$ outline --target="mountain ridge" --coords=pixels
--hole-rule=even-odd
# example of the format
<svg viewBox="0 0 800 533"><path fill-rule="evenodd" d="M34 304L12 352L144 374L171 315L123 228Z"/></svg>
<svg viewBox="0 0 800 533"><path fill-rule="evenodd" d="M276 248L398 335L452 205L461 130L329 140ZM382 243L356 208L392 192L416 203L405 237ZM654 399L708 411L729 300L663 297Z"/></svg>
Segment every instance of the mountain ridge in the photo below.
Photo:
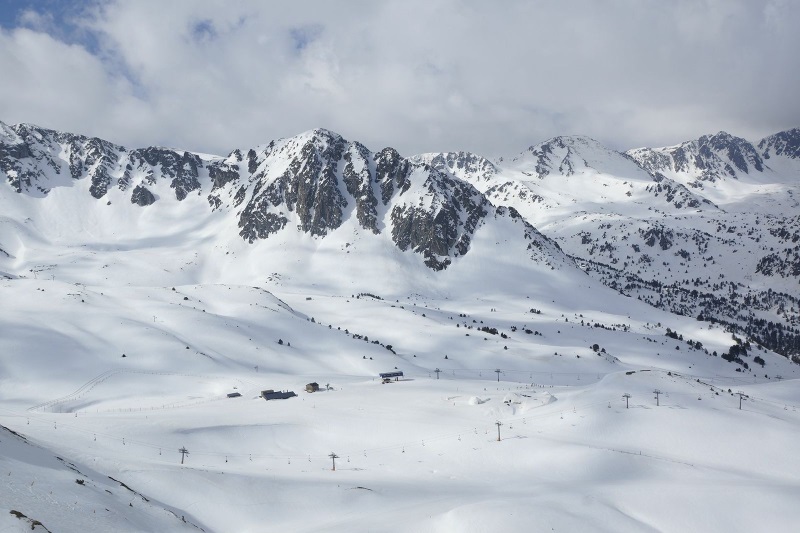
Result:
<svg viewBox="0 0 800 533"><path fill-rule="evenodd" d="M351 142L329 130L318 128L289 138L276 140L256 149L235 149L226 157L204 155L158 147L129 149L102 140L24 125L4 126L0 149L0 167L13 191L30 196L45 197L55 188L84 184L93 200L105 200L108 206L122 198L141 208L156 207L170 198L181 203L191 195L205 196L210 212L224 211L235 217L240 238L251 244L284 231L295 231L320 239L341 227L352 216L358 229L376 235L387 234L399 251L420 254L429 269L444 270L457 258L467 254L476 229L491 217L513 217L513 211L495 209L477 189L467 182L443 173L424 163L403 158L392 147L373 153L358 142ZM547 240L534 227L525 228L526 240Z"/></svg>
<svg viewBox="0 0 800 533"><path fill-rule="evenodd" d="M614 151L585 136L560 136L528 148L517 157L497 160L489 173L481 172L459 160L475 157L469 154L425 154L423 159L474 184L496 205L514 206L522 216L554 240L595 279L618 291L679 314L708 317L728 324L788 355L800 353L797 289L800 269L800 231L796 225L800 206L795 198L800 191L800 160L792 157L799 139L797 129L766 137L758 146L723 132L662 149L641 149L624 152ZM675 160L684 162L676 172ZM740 297L749 304L742 307Z"/></svg>
<svg viewBox="0 0 800 533"><path fill-rule="evenodd" d="M788 356L800 349L800 305L793 296L800 271L800 230L796 230L800 168L800 130L795 129L765 137L757 145L723 132L661 149L613 150L586 136L561 136L533 145L516 157L495 161L467 152L431 153L406 158L390 147L376 152L322 127L253 148L235 148L225 157L157 147L131 149L96 138L23 125L0 125L0 168L6 176L6 190L40 200L55 190L84 189L90 202L75 200L79 211L91 206L94 215L119 232L112 205L122 201L142 210L123 215L132 221L186 211L193 217L218 221L203 232L221 249L242 253L250 246L275 240L267 249L284 246L300 235L327 244L314 246L373 262L375 253L386 254L387 265L408 253L433 273L446 270L469 255L479 232L497 236L481 245L548 268L574 268L577 261L589 276L614 290L672 312L710 317L729 324ZM0 247L8 261L17 252L0 233ZM766 302L742 309L735 298L740 291L748 302ZM176 221L196 234L200 222ZM236 234L238 245L221 236ZM136 224L124 230L136 235Z"/></svg>

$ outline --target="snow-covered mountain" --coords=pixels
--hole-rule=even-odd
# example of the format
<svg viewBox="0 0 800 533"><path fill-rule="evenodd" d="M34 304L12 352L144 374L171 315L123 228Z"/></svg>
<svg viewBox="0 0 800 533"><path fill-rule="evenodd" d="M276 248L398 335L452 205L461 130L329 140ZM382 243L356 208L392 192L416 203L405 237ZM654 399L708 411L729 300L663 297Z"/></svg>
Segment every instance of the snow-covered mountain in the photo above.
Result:
<svg viewBox="0 0 800 533"><path fill-rule="evenodd" d="M627 152L646 169L653 174L659 173L672 174L688 180L696 187L702 187L701 182L715 182L722 179L731 178L737 179L743 174L759 173L764 172L765 168L763 157L755 146L746 140L721 131L714 135L705 135L696 140L685 142L673 147L654 149L645 148L632 150Z"/></svg>
<svg viewBox="0 0 800 533"><path fill-rule="evenodd" d="M208 245L194 251L206 266L210 249L252 258L214 268L236 272L280 248L306 243L305 251L336 250L355 263L379 262L396 273L398 260L415 262L414 257L434 272L446 269L469 254L477 234L503 234L503 245L495 240L496 253L524 253L536 264L575 270L573 260L605 285L673 312L719 320L790 356L797 350L799 319L794 311L800 266L797 192L800 172L797 129L767 137L756 145L723 132L667 148L614 151L587 137L557 137L495 162L464 152L403 157L390 147L376 152L322 128L255 148L237 149L225 157L154 147L130 150L107 141L22 124L14 126L0 125L0 165L8 185L2 198L6 232L0 231L0 251L11 261L27 246L18 234L49 240L101 235L106 242L118 241L120 236L162 238L164 226L203 235ZM312 277L325 276L324 267L305 272ZM422 277L441 287L441 281L423 272ZM404 266L399 276L418 277ZM751 303L742 308L737 298Z"/></svg>
<svg viewBox="0 0 800 533"><path fill-rule="evenodd" d="M800 305L796 295L800 279L798 207L796 196L800 191L800 161L797 157L798 131L792 130L768 137L756 145L723 132L669 148L629 150L626 154L612 150L587 137L558 137L533 146L517 156L476 165L477 156L465 153L427 154L418 159L472 183L496 205L513 206L526 219L559 244L593 276L609 286L673 312L723 321L788 355L797 353L799 317L795 311ZM784 338L782 347L772 342Z"/></svg>
<svg viewBox="0 0 800 533"><path fill-rule="evenodd" d="M283 233L302 234L321 239L345 227L358 234L375 234L391 240L399 250L418 253L432 270L443 270L455 259L468 253L475 232L489 218L512 219L513 212L495 209L480 192L463 180L458 180L423 163L406 160L390 147L374 154L357 142L349 142L333 132L317 129L255 149L235 150L225 158L155 147L130 150L99 139L63 133L23 124L12 127L2 125L0 144L0 167L12 189L25 197L44 197L61 188L87 192L90 198L75 198L76 202L88 205L90 210L97 210L99 205L127 203L161 212L191 196L206 197L210 211L220 211L237 224L239 237L250 243ZM547 239L528 225L519 234L538 247L547 246Z"/></svg>
<svg viewBox="0 0 800 533"><path fill-rule="evenodd" d="M295 531L424 531L541 529L654 530L785 528L799 517L793 504L800 463L788 452L797 430L798 298L798 129L776 134L755 145L724 134L681 144L687 162L677 166L677 147L616 152L587 137L559 137L497 161L464 152L402 156L390 148L374 151L322 128L220 156L159 147L131 149L104 140L31 126L0 124L0 478L0 530L258 531L267 527ZM269 389L298 391L300 398L265 402L258 394ZM405 381L383 385L377 374L402 369ZM711 504L725 507L724 518L707 519ZM769 511L767 519L747 511L754 501ZM666 498L642 497L655 483ZM318 394L301 392L310 381L322 385Z"/></svg>
<svg viewBox="0 0 800 533"><path fill-rule="evenodd" d="M800 159L800 128L793 128L793 129L771 135L759 141L758 148L762 153L764 159L772 161L773 157L777 159L782 157L788 159Z"/></svg>

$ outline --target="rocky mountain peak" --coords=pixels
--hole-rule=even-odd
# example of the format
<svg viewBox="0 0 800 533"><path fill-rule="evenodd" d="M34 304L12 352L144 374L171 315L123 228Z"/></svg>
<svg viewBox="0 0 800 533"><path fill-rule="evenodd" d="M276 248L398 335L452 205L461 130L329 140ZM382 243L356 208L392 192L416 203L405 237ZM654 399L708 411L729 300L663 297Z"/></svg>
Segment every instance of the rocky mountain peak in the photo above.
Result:
<svg viewBox="0 0 800 533"><path fill-rule="evenodd" d="M452 258L466 253L473 233L482 217L486 216L488 201L472 186L437 170L424 161L406 159L390 147L373 154L361 143L348 141L330 130L318 129L270 144L255 163L259 171L249 178L251 185L242 194L244 207L239 217L240 235L249 242L267 238L287 227L293 219L300 231L321 238L340 227L353 215L359 228L378 236L389 228L393 242L402 250L410 250L423 255L428 266L435 269L446 268Z"/></svg>
<svg viewBox="0 0 800 533"><path fill-rule="evenodd" d="M600 142L588 136L582 135L566 135L564 136L557 136L538 144L528 147L527 151L534 153L540 150L544 147L553 148L566 148L570 147L579 148L584 147L604 148Z"/></svg>
<svg viewBox="0 0 800 533"><path fill-rule="evenodd" d="M627 155L608 148L598 141L588 136L558 136L536 145L531 146L525 151L511 160L510 165L528 175L532 175L541 178L553 174L567 176L571 176L588 169L593 169L602 172L609 163L614 167L621 165L627 165L635 169L639 165L631 161Z"/></svg>
<svg viewBox="0 0 800 533"><path fill-rule="evenodd" d="M764 159L769 159L773 156L784 156L793 159L800 159L800 128L795 128L774 134L763 139L758 143L758 147L762 154Z"/></svg>
<svg viewBox="0 0 800 533"><path fill-rule="evenodd" d="M683 175L686 181L699 187L701 182L713 182L726 178L738 179L739 173L746 174L765 171L764 159L754 145L745 139L721 131L715 134L702 136L698 139L684 142L679 145L665 148L643 148L627 151L629 155L653 175Z"/></svg>
<svg viewBox="0 0 800 533"><path fill-rule="evenodd" d="M732 177L736 177L736 172L729 168L730 164L743 173L748 173L752 170L762 172L764 168L762 158L754 146L748 141L742 138L733 136L723 130L714 135L701 137L698 141L698 160L708 168L719 167L720 162L726 173Z"/></svg>

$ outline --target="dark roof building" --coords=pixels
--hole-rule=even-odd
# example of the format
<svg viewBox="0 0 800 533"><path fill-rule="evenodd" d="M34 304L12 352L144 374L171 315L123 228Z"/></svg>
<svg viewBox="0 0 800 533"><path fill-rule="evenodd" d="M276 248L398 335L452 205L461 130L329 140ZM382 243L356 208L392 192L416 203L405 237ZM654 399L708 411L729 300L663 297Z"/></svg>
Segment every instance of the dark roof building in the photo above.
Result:
<svg viewBox="0 0 800 533"><path fill-rule="evenodd" d="M261 397L266 400L285 399L296 396L296 394L292 391L280 391L276 392L270 389L271 390L265 390L261 392Z"/></svg>

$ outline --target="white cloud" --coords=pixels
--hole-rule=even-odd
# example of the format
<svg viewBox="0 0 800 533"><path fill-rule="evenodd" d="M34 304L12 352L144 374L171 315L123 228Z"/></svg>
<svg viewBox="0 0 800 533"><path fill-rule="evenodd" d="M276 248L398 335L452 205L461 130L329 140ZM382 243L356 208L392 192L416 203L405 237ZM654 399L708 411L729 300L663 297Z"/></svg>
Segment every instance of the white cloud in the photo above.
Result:
<svg viewBox="0 0 800 533"><path fill-rule="evenodd" d="M488 155L512 154L556 134L587 133L617 148L670 144L722 129L752 138L800 124L800 107L793 103L800 87L798 63L800 3L781 0L754 2L748 0L567 2L398 1L394 2L203 2L146 0L104 4L82 22L99 42L94 54L58 41L42 29L0 33L0 68L12 74L0 88L0 120L37 122L44 125L99 135L128 145L163 144L223 154L235 146L251 146L322 125L375 149L393 145L405 154L439 150L465 149Z"/></svg>
<svg viewBox="0 0 800 533"><path fill-rule="evenodd" d="M0 68L4 81L0 86L0 116L3 121L11 123L27 122L94 135L106 135L112 138L121 125L120 120L126 120L131 113L122 111L135 109L136 104L125 81L107 72L102 63L79 45L68 45L52 38L48 34L25 29L19 29L12 32L0 31Z"/></svg>

